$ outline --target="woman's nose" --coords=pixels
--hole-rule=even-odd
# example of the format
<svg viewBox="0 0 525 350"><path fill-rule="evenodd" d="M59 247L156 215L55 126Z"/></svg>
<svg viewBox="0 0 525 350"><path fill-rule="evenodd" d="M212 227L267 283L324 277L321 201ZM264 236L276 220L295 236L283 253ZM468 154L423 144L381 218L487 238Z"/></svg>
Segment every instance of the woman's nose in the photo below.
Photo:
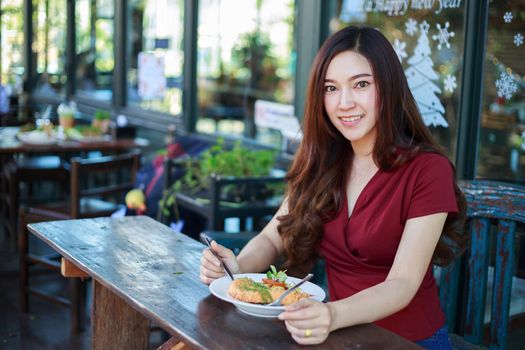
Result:
<svg viewBox="0 0 525 350"><path fill-rule="evenodd" d="M339 108L343 109L347 109L351 108L355 106L355 101L353 95L349 92L342 91L339 103Z"/></svg>

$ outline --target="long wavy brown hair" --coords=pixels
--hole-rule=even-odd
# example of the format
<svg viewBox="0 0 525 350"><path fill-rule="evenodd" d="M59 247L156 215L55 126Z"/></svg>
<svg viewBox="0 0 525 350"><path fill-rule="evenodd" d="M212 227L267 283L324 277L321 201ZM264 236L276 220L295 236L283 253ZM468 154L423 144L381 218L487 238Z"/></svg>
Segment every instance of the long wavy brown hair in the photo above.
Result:
<svg viewBox="0 0 525 350"><path fill-rule="evenodd" d="M402 67L391 44L378 30L368 27L348 26L329 37L321 47L314 61L310 75L303 121L303 138L287 175L287 187L288 214L279 217L278 231L283 240L286 258L285 267L295 272L304 272L310 269L317 258L323 235L323 225L334 217L342 208L346 185L349 178L353 152L348 140L332 125L324 106L324 81L329 63L338 54L349 50L360 54L366 58L372 67L378 99L377 139L373 151L374 162L382 171L389 171L407 162L421 152L433 152L444 154L424 124L408 84ZM459 210L458 214L448 216L442 235L433 256L433 262L440 265L447 265L449 261L463 251L467 243L467 237L464 233L465 211L465 199L454 180L456 197Z"/></svg>

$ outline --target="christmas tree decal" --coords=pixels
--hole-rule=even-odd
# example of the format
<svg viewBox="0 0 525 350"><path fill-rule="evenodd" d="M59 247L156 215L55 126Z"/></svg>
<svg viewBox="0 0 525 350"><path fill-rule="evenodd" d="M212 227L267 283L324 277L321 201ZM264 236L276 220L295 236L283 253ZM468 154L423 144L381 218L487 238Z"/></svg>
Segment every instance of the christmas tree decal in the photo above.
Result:
<svg viewBox="0 0 525 350"><path fill-rule="evenodd" d="M413 55L408 60L409 67L405 71L409 86L418 106L421 115L426 126L437 126L448 127L448 124L443 115L445 111L437 94L441 94L441 89L433 82L439 78L433 67L433 63L430 57L431 53L428 36L429 24L424 20L420 25L420 34Z"/></svg>

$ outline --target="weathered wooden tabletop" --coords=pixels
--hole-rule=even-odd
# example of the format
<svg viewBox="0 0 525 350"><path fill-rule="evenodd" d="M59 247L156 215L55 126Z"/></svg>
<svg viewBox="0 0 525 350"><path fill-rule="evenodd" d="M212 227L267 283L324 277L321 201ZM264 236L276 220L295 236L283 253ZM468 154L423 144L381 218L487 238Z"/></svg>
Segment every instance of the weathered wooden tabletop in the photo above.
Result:
<svg viewBox="0 0 525 350"><path fill-rule="evenodd" d="M43 240L67 259L92 276L96 281L121 298L129 305L192 348L199 349L289 349L301 348L289 335L283 322L275 319L257 318L240 313L234 306L211 295L208 288L199 281L199 261L204 245L148 217L141 216L114 219L105 218L57 221L29 225L30 231ZM322 345L309 348L334 349L404 349L419 348L415 344L373 325L362 325L333 332ZM107 312L104 317L111 318L119 316Z"/></svg>

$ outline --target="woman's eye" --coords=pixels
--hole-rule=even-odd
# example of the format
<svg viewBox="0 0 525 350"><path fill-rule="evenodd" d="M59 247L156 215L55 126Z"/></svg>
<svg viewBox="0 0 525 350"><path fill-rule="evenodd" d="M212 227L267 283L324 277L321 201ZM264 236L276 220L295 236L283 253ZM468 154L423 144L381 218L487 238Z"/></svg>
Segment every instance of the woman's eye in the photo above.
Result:
<svg viewBox="0 0 525 350"><path fill-rule="evenodd" d="M357 83L356 86L358 88L364 88L370 85L370 83L366 81L361 81Z"/></svg>
<svg viewBox="0 0 525 350"><path fill-rule="evenodd" d="M326 93L327 92L331 92L336 91L336 87L334 86L329 85L324 87Z"/></svg>

